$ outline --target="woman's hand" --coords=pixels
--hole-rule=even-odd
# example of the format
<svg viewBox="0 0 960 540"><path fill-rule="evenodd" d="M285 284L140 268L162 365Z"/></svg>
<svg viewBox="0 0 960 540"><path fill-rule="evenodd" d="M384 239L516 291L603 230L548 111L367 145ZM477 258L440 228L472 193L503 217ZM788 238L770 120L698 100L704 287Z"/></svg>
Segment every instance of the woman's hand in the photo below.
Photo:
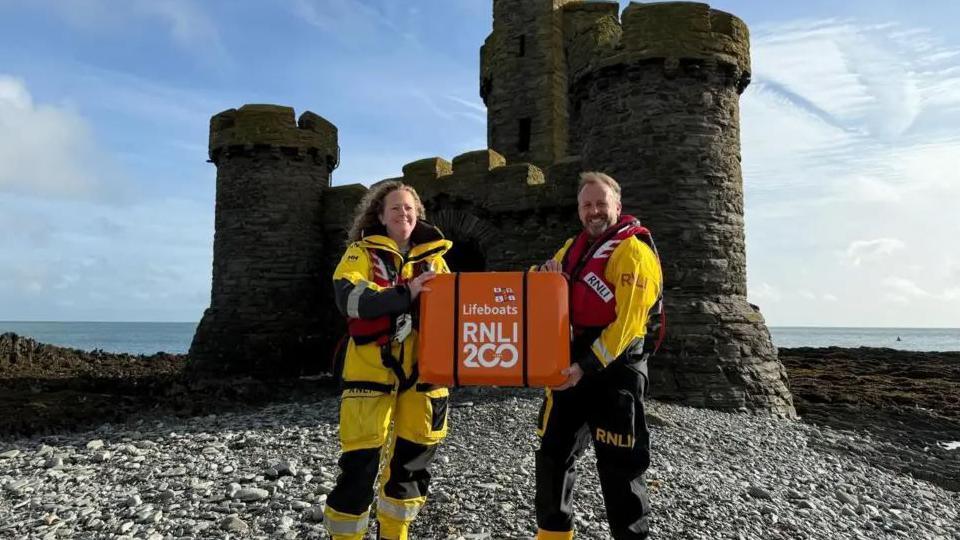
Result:
<svg viewBox="0 0 960 540"><path fill-rule="evenodd" d="M422 291L429 291L430 289L424 285L436 276L436 272L430 271L422 274L407 283L410 293L411 301L416 299Z"/></svg>
<svg viewBox="0 0 960 540"><path fill-rule="evenodd" d="M554 272L558 273L562 272L562 267L560 263L554 259L550 259L540 266L540 271L545 272Z"/></svg>

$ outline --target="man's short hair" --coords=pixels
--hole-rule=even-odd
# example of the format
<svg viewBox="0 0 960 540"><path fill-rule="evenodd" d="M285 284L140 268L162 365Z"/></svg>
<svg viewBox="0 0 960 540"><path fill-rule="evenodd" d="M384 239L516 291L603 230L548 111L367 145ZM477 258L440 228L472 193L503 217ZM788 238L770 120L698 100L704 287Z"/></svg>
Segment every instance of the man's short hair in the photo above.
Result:
<svg viewBox="0 0 960 540"><path fill-rule="evenodd" d="M580 180L578 190L578 195L586 185L591 184L606 186L615 194L617 202L621 200L621 189L619 184L611 177L605 173L593 171L589 171L580 173Z"/></svg>

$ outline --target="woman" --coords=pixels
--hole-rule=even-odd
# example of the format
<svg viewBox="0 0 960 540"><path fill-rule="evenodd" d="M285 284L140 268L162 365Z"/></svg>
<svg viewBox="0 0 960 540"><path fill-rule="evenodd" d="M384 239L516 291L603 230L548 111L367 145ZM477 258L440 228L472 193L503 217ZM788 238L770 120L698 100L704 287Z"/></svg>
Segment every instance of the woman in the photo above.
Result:
<svg viewBox="0 0 960 540"><path fill-rule="evenodd" d="M349 237L350 243L333 275L337 308L348 318L349 339L342 374L344 387L340 407L341 474L325 505L324 524L334 539L362 539L367 529L374 486L382 454L387 465L381 478L377 512L380 539L407 539L407 529L426 500L430 475L427 468L435 456L438 443L445 437L448 389L417 382L417 299L435 273L450 272L442 256L453 245L434 227L424 221L425 211L415 189L400 182L387 182L377 185L361 200ZM388 430L393 421L395 435L388 447Z"/></svg>

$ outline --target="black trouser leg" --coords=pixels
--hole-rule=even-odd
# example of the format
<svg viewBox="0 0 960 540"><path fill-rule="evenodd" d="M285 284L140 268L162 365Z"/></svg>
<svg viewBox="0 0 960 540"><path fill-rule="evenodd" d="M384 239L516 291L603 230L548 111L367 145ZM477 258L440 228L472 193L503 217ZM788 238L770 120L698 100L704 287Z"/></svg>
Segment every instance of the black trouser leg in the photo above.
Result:
<svg viewBox="0 0 960 540"><path fill-rule="evenodd" d="M572 496L577 477L576 462L585 450L589 436L584 412L578 405L576 395L580 393L575 389L552 393L553 398L545 401L541 415L541 428L543 432L540 449L536 453L536 490L535 507L538 528L549 531L570 531L573 527Z"/></svg>
<svg viewBox="0 0 960 540"><path fill-rule="evenodd" d="M359 515L367 511L371 504L374 496L373 487L379 468L380 454L381 448L371 448L349 451L342 454L338 463L341 470L336 485L328 496L327 503L330 507L340 512Z"/></svg>
<svg viewBox="0 0 960 540"><path fill-rule="evenodd" d="M645 420L643 398L646 382L644 375L626 366L617 366L617 373L611 373L610 384L598 388L590 423L596 454L600 482L613 538L617 540L646 539L648 534L650 506L643 475L649 465L649 435Z"/></svg>
<svg viewBox="0 0 960 540"><path fill-rule="evenodd" d="M428 468L436 454L438 445L423 445L397 437L389 466L390 470L388 479L384 487L384 492L390 497L397 499L410 499L427 496L431 476Z"/></svg>

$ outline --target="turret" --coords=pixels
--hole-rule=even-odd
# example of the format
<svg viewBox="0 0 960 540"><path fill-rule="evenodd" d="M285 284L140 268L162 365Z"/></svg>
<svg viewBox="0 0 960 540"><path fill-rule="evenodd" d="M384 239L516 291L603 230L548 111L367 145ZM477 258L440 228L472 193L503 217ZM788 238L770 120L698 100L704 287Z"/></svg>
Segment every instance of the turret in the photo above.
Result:
<svg viewBox="0 0 960 540"><path fill-rule="evenodd" d="M509 162L528 162L544 168L567 154L567 96L560 8L571 0L494 0L494 15L493 30L481 50L481 95L488 110L488 147L502 154Z"/></svg>
<svg viewBox="0 0 960 540"><path fill-rule="evenodd" d="M622 13L622 32L617 42L600 43L592 55L588 49L578 52L570 83L574 131L584 134L579 149L585 168L608 172L622 184L624 211L638 215L655 235L665 271L668 337L663 351L652 367L653 394L701 406L731 409L744 408L794 415L785 373L758 308L747 303L743 189L740 156L739 96L749 82L750 67L747 25L734 16L697 3L671 2L652 4L631 4Z"/></svg>
<svg viewBox="0 0 960 540"><path fill-rule="evenodd" d="M323 324L330 307L320 300L330 295L323 288L330 286L322 268L325 256L322 222L322 194L331 182L331 174L338 161L337 128L316 114L304 112L297 122L292 108L272 105L247 105L213 115L210 125L209 158L217 166L214 250L211 302L198 327L189 353L195 369L206 371L240 373L267 377L299 374L321 360Z"/></svg>

